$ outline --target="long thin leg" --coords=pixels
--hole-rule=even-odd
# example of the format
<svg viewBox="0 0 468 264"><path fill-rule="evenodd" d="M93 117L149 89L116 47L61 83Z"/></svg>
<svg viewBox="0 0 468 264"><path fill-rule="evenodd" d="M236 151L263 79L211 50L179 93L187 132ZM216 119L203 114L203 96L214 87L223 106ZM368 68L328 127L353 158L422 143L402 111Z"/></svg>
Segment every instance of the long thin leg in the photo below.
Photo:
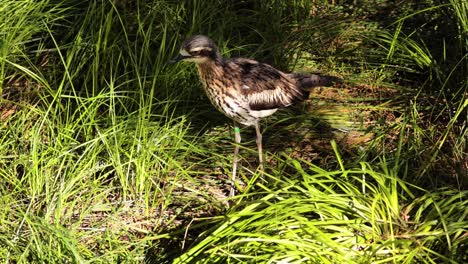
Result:
<svg viewBox="0 0 468 264"><path fill-rule="evenodd" d="M235 188L236 190L235 183L237 171L238 161L239 160L238 155L239 151L239 147L241 140L240 129L236 123L234 124L235 140L235 145L233 162L233 166L231 182L231 186L230 195L231 197L235 195Z"/></svg>
<svg viewBox="0 0 468 264"><path fill-rule="evenodd" d="M262 173L264 169L263 163L262 146L262 136L259 123L258 120L255 124L256 136L256 141L258 150L259 160L260 165L259 166Z"/></svg>

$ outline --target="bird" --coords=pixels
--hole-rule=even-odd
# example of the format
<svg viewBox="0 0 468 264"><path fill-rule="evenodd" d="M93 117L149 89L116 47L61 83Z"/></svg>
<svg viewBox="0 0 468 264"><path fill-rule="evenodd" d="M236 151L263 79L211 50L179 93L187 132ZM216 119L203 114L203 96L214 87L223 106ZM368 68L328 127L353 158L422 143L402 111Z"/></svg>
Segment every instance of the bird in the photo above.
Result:
<svg viewBox="0 0 468 264"><path fill-rule="evenodd" d="M255 60L246 58L227 58L223 57L214 41L205 35L194 35L183 41L178 56L169 62L174 63L183 61L195 63L198 70L198 74L208 98L217 110L234 121L234 137L235 141L230 193L231 197L235 195L235 183L238 167L239 157L239 147L241 140L239 124L255 127L260 172L263 173L263 156L262 135L260 127L260 120L275 113L278 109L290 106L306 99L310 90L317 86L329 86L340 81L338 77L317 74L297 73L285 73L268 64L259 62Z"/></svg>

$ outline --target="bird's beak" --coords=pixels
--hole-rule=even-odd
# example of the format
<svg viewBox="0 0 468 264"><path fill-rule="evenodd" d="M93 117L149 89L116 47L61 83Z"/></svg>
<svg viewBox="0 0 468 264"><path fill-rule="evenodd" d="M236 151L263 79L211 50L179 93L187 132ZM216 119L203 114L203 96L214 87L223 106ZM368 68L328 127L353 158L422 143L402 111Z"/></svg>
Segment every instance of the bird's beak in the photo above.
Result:
<svg viewBox="0 0 468 264"><path fill-rule="evenodd" d="M178 55L178 56L173 59L169 61L169 64L174 64L183 60L186 58L188 58L191 56L185 56L181 54Z"/></svg>

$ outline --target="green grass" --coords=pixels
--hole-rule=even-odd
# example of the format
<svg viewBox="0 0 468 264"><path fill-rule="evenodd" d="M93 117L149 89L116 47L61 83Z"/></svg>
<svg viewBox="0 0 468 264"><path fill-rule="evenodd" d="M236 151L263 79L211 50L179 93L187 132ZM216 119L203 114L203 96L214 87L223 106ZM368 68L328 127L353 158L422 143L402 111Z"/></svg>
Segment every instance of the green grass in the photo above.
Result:
<svg viewBox="0 0 468 264"><path fill-rule="evenodd" d="M0 260L4 263L171 263L224 262L275 263L467 263L466 144L467 70L466 1L452 1L436 4L429 0L396 6L384 0L375 5L367 2L358 8L339 1L335 5L305 1L274 1L252 2L189 1L182 3L167 1L5 1L0 1L0 122ZM183 38L194 33L208 34L217 42L225 55L252 57L286 70L321 71L343 77L346 82L340 88L316 90L310 101L299 107L282 111L264 123L267 164L264 177L258 173L253 131L243 128L241 183L238 197L227 198L231 168L233 134L228 121L211 106L204 96L192 65L167 66L167 61L176 54ZM388 16L372 16L391 6Z"/></svg>
<svg viewBox="0 0 468 264"><path fill-rule="evenodd" d="M361 163L361 168L327 171L307 162L305 169L298 161L287 158L282 161L285 167L293 166L294 172L280 179L273 176L269 176L269 182L275 182L275 188L271 189L262 184L258 184L261 189L262 198L251 200L246 197L226 214L225 218L196 219L202 223L192 228L204 230L196 244L176 260L175 263L198 262L203 263L250 262L254 263L273 262L301 263L305 262L318 263L334 263L340 261L348 263L366 263L370 262L383 263L455 263L466 261L466 257L458 254L459 250L466 250L466 240L463 236L466 223L466 193L447 190L436 193L431 193L399 180L387 168L383 168L386 173L374 171L369 164Z"/></svg>

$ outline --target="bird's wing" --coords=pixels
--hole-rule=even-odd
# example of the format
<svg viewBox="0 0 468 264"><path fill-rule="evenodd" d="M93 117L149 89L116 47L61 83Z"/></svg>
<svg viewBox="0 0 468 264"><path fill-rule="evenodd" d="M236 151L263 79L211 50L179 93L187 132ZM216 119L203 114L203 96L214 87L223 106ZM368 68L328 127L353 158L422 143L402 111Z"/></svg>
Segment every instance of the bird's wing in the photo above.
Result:
<svg viewBox="0 0 468 264"><path fill-rule="evenodd" d="M249 105L252 110L265 110L288 106L303 99L303 91L296 85L295 80L284 73L267 64L260 63L249 59L238 58L227 61L231 74L239 74L235 79L242 80L238 87L236 87L239 93L248 101Z"/></svg>

